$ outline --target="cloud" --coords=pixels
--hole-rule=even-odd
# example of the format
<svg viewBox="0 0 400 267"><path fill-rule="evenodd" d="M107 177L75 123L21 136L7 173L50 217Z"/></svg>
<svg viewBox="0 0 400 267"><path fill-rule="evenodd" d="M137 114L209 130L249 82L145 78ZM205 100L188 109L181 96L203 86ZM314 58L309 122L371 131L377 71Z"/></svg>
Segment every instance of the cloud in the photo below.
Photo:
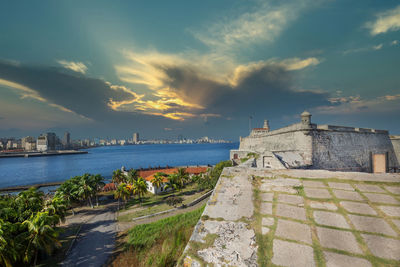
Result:
<svg viewBox="0 0 400 267"><path fill-rule="evenodd" d="M202 118L205 123L212 119L226 119L256 112L264 113L277 107L277 103L281 102L283 106L296 107L300 110L307 106L323 105L328 104L327 93L295 90L293 84L297 72L320 63L319 59L313 57L305 58L272 59L264 61L252 62L245 64L235 64L233 60L226 65L217 67L210 62L206 63L200 55L197 60L193 55L186 56L174 55L158 55L154 52L147 54L136 54L125 51L128 62L124 65L117 65L116 70L121 80L134 84L144 84L153 91L153 96L159 100L139 101L133 105L147 114L159 115L176 120L184 120L196 118Z"/></svg>
<svg viewBox="0 0 400 267"><path fill-rule="evenodd" d="M397 40L393 40L390 44L391 46L395 46L399 44L399 41Z"/></svg>
<svg viewBox="0 0 400 267"><path fill-rule="evenodd" d="M244 47L261 42L272 42L288 27L289 23L293 22L305 9L310 7L312 2L314 7L319 2L313 1L302 0L300 1L278 1L276 5L265 1L252 6L253 8L241 14L233 14L220 18L218 22L209 24L205 30L200 31L190 30L195 37L212 49L222 51L233 50L237 48Z"/></svg>
<svg viewBox="0 0 400 267"><path fill-rule="evenodd" d="M383 45L385 44L381 43L376 45L371 45L363 47L353 48L355 49L349 49L342 52L345 55L355 53L366 52L371 51L375 51L380 50L385 46Z"/></svg>
<svg viewBox="0 0 400 267"><path fill-rule="evenodd" d="M376 20L366 23L366 27L370 30L370 34L373 36L385 33L389 31L396 31L400 29L400 5L396 7L396 8L379 13L376 16Z"/></svg>
<svg viewBox="0 0 400 267"><path fill-rule="evenodd" d="M0 84L14 89L20 94L22 98L31 98L57 108L66 112L72 112L91 119L100 121L112 118L114 115L114 110L125 104L140 100L141 96L123 86L114 85L99 79L90 78L63 72L59 69L50 67L46 68L40 67L21 65L15 65L0 61Z"/></svg>
<svg viewBox="0 0 400 267"><path fill-rule="evenodd" d="M78 72L84 74L85 74L88 68L85 64L81 62L77 62L62 60L61 60L56 61L64 67L64 68L69 69L73 71Z"/></svg>
<svg viewBox="0 0 400 267"><path fill-rule="evenodd" d="M328 100L334 105L330 105L317 107L315 109L319 114L342 115L361 114L384 113L392 114L395 113L400 112L400 94L395 95L389 95L379 96L375 98L368 99L364 99L358 95L354 96L341 97L331 98Z"/></svg>

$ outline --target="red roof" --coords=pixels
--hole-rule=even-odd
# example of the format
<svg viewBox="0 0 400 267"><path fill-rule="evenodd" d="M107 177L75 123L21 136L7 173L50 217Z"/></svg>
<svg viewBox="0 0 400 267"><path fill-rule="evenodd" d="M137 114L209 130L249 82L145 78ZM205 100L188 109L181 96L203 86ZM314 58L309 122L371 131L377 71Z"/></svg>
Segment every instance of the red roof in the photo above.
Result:
<svg viewBox="0 0 400 267"><path fill-rule="evenodd" d="M140 171L139 174L142 178L143 176L145 180L150 181L153 179L155 174L159 172L161 172L169 175L178 172L178 168L172 168L170 169L164 169L154 170L144 171ZM207 171L207 167L189 167L185 169L188 174L193 174L197 175L201 173L203 173ZM166 178L164 178L163 182L167 182L169 180ZM151 173L146 176L142 175L147 172L149 173Z"/></svg>

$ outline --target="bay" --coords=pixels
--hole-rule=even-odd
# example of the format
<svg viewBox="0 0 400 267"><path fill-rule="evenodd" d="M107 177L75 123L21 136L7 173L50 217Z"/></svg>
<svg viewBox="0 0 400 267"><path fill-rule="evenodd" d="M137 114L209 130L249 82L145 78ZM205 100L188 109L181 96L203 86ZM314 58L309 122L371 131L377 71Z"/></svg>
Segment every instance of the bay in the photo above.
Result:
<svg viewBox="0 0 400 267"><path fill-rule="evenodd" d="M238 143L225 143L221 144L162 144L144 145L110 146L100 147L88 149L89 154L68 155L44 157L20 158L0 158L0 188L15 186L38 184L53 182L63 181L75 176L87 173L103 175L106 179L110 179L113 171L124 166L128 169L133 168L137 169L141 167L143 168L163 166L178 166L215 164L223 160L229 160L229 150L238 148Z"/></svg>

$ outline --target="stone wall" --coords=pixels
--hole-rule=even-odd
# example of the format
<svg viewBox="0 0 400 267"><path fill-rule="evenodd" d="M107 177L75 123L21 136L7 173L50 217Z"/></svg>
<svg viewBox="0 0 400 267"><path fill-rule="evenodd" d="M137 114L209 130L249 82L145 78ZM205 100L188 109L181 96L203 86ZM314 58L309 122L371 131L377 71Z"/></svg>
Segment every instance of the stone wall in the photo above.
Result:
<svg viewBox="0 0 400 267"><path fill-rule="evenodd" d="M263 154L268 151L271 152L283 152L290 151L295 153L299 153L303 158L306 164L312 164L312 137L308 134L312 128L303 126L302 124L295 124L290 126L276 130L265 133L261 136L258 132L257 135L251 135L247 137L241 139L239 150L250 151L257 152L255 153Z"/></svg>
<svg viewBox="0 0 400 267"><path fill-rule="evenodd" d="M391 141L393 146L394 152L398 163L398 167L400 167L400 136L390 136Z"/></svg>
<svg viewBox="0 0 400 267"><path fill-rule="evenodd" d="M352 128L348 127L320 126L316 130L312 131L313 168L318 169L326 169L360 171L366 171L368 172L372 170L371 163L371 153L374 154L388 153L388 158L389 168L398 167L398 163L393 148L392 144L386 131L382 131L367 129Z"/></svg>

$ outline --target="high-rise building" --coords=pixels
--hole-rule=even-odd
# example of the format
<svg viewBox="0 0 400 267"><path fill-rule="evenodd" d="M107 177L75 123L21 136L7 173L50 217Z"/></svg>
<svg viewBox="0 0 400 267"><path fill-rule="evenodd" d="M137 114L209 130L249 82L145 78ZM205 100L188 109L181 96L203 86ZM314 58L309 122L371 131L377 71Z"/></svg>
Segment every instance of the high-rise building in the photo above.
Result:
<svg viewBox="0 0 400 267"><path fill-rule="evenodd" d="M22 138L21 142L22 146L22 150L23 149L27 151L31 151L36 149L36 141L34 137L28 136L23 138Z"/></svg>
<svg viewBox="0 0 400 267"><path fill-rule="evenodd" d="M69 132L65 132L64 135L62 142L64 149L69 149L71 145L70 138L70 134Z"/></svg>
<svg viewBox="0 0 400 267"><path fill-rule="evenodd" d="M56 149L57 137L55 133L50 132L46 134L48 141L48 150L54 150Z"/></svg>
<svg viewBox="0 0 400 267"><path fill-rule="evenodd" d="M139 141L139 133L134 133L133 136L133 143L137 144Z"/></svg>
<svg viewBox="0 0 400 267"><path fill-rule="evenodd" d="M47 151L48 149L48 140L47 135L40 135L37 139L36 149L39 151Z"/></svg>

